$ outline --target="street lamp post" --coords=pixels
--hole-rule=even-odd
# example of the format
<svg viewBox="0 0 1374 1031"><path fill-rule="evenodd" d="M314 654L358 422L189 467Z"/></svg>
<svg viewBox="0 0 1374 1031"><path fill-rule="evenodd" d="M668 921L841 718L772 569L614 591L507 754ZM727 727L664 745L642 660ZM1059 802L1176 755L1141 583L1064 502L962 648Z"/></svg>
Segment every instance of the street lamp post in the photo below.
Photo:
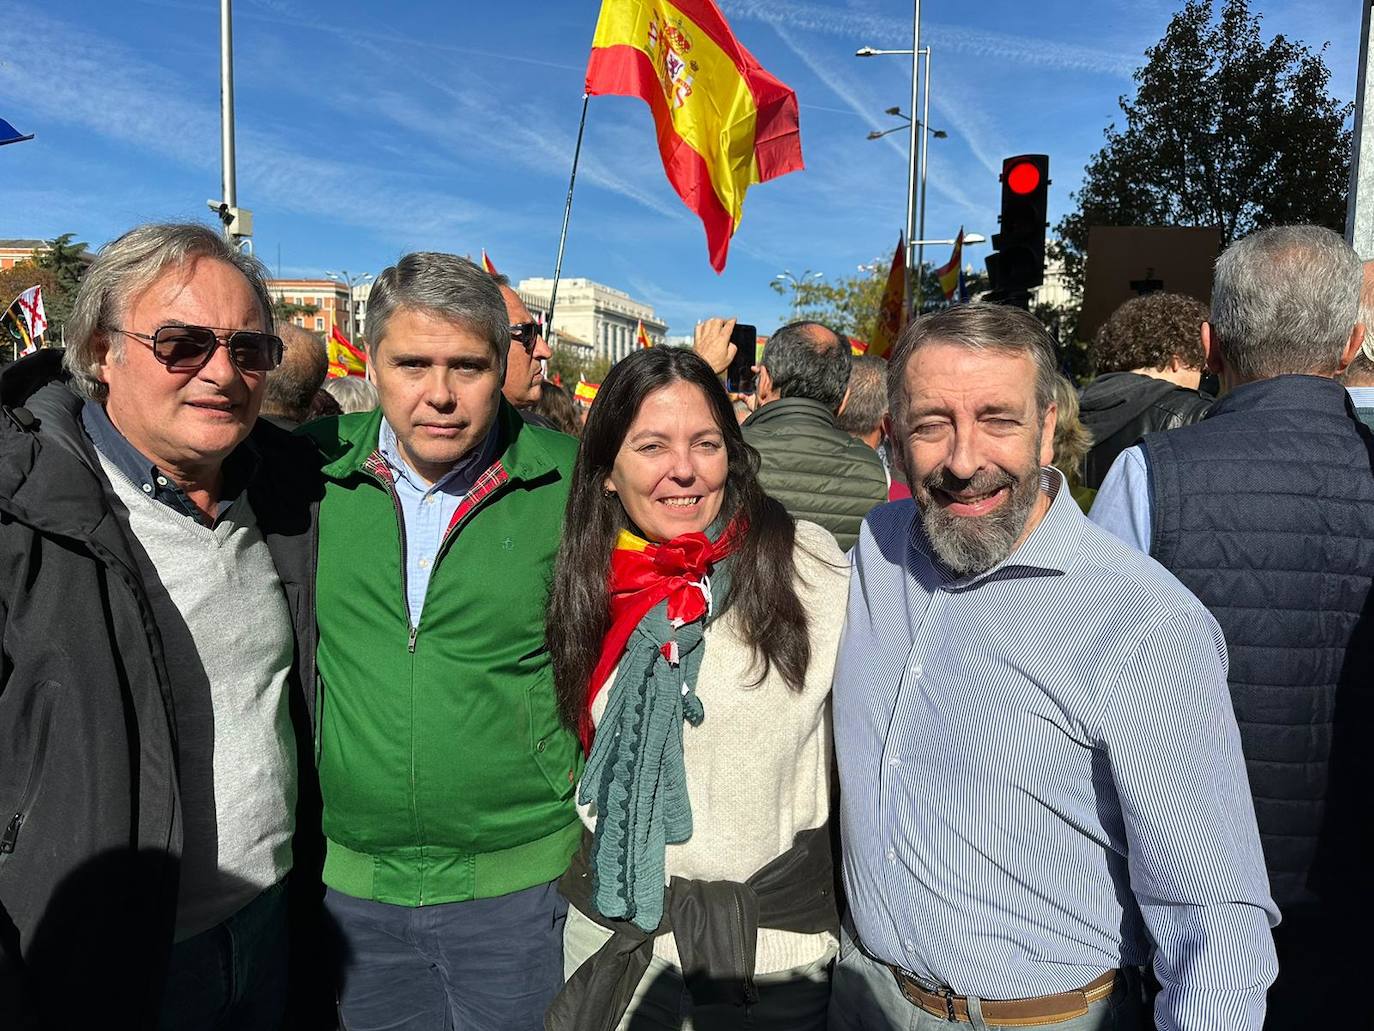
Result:
<svg viewBox="0 0 1374 1031"><path fill-rule="evenodd" d="M793 293L792 310L794 319L799 311L799 297L801 288L807 281L823 279L825 274L807 269L799 278L789 270L785 269L774 277L774 282L787 282L791 284Z"/></svg>
<svg viewBox="0 0 1374 1031"><path fill-rule="evenodd" d="M919 235L916 211L918 160L922 179L921 188L921 201L923 209L926 136L924 129L925 118L919 121L911 118L908 167L906 237L907 241L907 265L910 270L919 251L911 244ZM912 46L910 50L892 50L864 47L856 51L856 56L862 57L910 54L912 59L911 78L911 112L917 112L920 92L919 59L924 52L927 60L926 83L926 117L928 118L929 68L929 48L922 50L920 41L921 31L921 1L914 0ZM908 275L904 300L910 311L911 289L911 277ZM917 138L918 126L923 130L919 144ZM924 213L922 209L920 218L923 225ZM916 265L918 283L920 270Z"/></svg>
<svg viewBox="0 0 1374 1031"><path fill-rule="evenodd" d="M348 299L348 329L350 342L356 342L354 291L355 285L361 285L374 279L373 274L363 274L351 277L346 269L339 272L326 271L325 276L331 279L342 281L346 287Z"/></svg>

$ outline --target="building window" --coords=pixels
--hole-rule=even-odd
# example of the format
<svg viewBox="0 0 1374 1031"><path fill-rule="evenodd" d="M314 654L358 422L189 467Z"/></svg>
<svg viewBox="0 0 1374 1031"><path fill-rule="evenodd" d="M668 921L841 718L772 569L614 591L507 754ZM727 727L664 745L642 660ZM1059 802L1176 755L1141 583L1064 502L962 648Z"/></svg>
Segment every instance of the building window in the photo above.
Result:
<svg viewBox="0 0 1374 1031"><path fill-rule="evenodd" d="M315 317L315 329L318 331L323 331L325 327L324 323L325 321L323 317Z"/></svg>

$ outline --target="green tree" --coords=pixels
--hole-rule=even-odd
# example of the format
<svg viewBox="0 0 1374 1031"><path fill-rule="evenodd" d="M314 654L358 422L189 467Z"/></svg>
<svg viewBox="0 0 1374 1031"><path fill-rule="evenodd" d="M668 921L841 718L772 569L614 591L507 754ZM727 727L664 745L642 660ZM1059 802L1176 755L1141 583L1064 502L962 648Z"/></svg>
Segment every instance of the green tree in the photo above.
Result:
<svg viewBox="0 0 1374 1031"><path fill-rule="evenodd" d="M274 322L279 325L290 323L298 316L312 317L318 313L318 307L314 305L300 304L287 301L279 296L272 301L272 311Z"/></svg>
<svg viewBox="0 0 1374 1031"><path fill-rule="evenodd" d="M1137 86L1134 99L1119 98L1126 126L1106 128L1106 144L1088 163L1081 188L1073 196L1077 207L1056 226L1060 242L1050 253L1063 259L1070 282L1081 289L1088 231L1092 225L1155 225L1220 226L1223 245L1263 227L1280 224L1311 223L1343 230L1353 134L1346 126L1352 106L1340 104L1327 93L1330 74L1323 57L1326 45L1316 52L1279 34L1265 42L1259 14L1251 14L1247 0L1223 0L1217 13L1211 0L1190 0L1169 22L1162 39L1145 53L1146 62L1134 75Z"/></svg>
<svg viewBox="0 0 1374 1031"><path fill-rule="evenodd" d="M780 316L780 322L807 320L820 322L844 334L866 341L871 340L878 319L889 270L887 262L876 260L859 268L858 274L833 280L805 277L797 281L770 281L770 288L788 299L792 310ZM923 268L925 278L922 296L922 310L927 312L947 306L933 265L927 262ZM966 274L966 285L971 296L986 288L986 277L983 273Z"/></svg>
<svg viewBox="0 0 1374 1031"><path fill-rule="evenodd" d="M555 346L548 361L548 374L551 380L555 375L570 392L580 377L591 383L600 383L612 363L608 359L592 357L583 353L585 349L569 346Z"/></svg>

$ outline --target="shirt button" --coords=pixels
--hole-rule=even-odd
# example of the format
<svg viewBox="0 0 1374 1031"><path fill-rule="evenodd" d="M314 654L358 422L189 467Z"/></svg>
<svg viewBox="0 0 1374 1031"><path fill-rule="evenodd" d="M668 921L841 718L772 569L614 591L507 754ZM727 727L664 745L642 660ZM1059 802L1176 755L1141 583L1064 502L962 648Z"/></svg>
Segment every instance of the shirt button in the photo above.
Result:
<svg viewBox="0 0 1374 1031"><path fill-rule="evenodd" d="M893 767L900 767L902 764L902 760L897 757L893 757L889 759L889 765Z"/></svg>
<svg viewBox="0 0 1374 1031"><path fill-rule="evenodd" d="M921 665L916 665L912 671L912 679L918 679L922 676L923 668Z"/></svg>
<svg viewBox="0 0 1374 1031"><path fill-rule="evenodd" d="M889 849L886 854L887 858L890 862L896 862L896 854L894 849Z"/></svg>
<svg viewBox="0 0 1374 1031"><path fill-rule="evenodd" d="M168 482L166 478L162 476L158 476L156 481L158 485L164 487L168 485Z"/></svg>
<svg viewBox="0 0 1374 1031"><path fill-rule="evenodd" d="M147 483L142 484L142 489L145 493L150 494L153 492L153 488L151 484Z"/></svg>
<svg viewBox="0 0 1374 1031"><path fill-rule="evenodd" d="M418 566L422 569L427 569L430 564L430 559L426 557L418 560Z"/></svg>
<svg viewBox="0 0 1374 1031"><path fill-rule="evenodd" d="M433 494L426 497L424 502L427 506L435 504L436 498Z"/></svg>
<svg viewBox="0 0 1374 1031"><path fill-rule="evenodd" d="M915 951L915 945L913 939L907 938L904 943L907 950L910 951Z"/></svg>

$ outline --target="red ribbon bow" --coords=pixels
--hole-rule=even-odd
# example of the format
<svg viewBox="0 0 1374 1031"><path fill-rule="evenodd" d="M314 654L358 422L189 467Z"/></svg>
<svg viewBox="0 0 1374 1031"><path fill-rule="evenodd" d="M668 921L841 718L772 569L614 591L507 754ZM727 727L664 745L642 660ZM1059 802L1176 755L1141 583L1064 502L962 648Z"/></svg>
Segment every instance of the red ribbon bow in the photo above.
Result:
<svg viewBox="0 0 1374 1031"><path fill-rule="evenodd" d="M590 714L592 705L626 649L630 636L648 612L666 598L668 620L685 625L706 616L708 607L705 592L699 585L714 564L733 552L741 535L741 525L736 519L714 543L702 532L685 534L657 545L623 533L620 542L629 540L630 546L620 543L612 552L608 579L611 623L590 681L579 730L584 748L589 754L594 731Z"/></svg>

